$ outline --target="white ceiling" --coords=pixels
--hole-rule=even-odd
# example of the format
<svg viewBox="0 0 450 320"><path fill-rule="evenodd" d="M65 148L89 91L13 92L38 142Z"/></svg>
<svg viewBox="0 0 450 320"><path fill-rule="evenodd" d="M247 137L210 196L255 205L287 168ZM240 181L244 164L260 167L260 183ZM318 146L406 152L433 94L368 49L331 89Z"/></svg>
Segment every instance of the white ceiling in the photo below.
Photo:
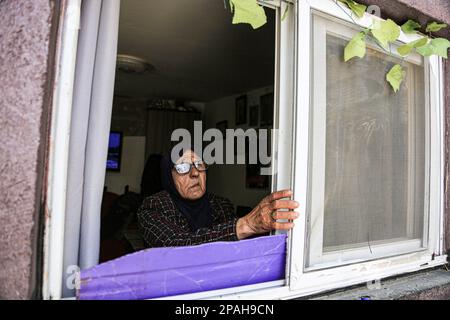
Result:
<svg viewBox="0 0 450 320"><path fill-rule="evenodd" d="M120 23L118 53L135 55L145 59L157 68L155 73L146 75L134 75L118 73L116 77L116 96L178 98L205 102L221 97L239 93L263 86L273 84L274 72L275 15L273 10L265 8L269 23L254 31L249 24L231 24L232 16L227 3L227 9L225 9L223 0L122 0Z"/></svg>

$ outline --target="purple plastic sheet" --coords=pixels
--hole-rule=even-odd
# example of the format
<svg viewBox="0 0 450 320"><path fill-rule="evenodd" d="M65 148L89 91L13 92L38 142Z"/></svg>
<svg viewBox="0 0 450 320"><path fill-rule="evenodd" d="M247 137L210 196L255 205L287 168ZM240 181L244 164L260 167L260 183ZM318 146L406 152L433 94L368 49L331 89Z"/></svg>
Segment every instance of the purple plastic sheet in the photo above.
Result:
<svg viewBox="0 0 450 320"><path fill-rule="evenodd" d="M285 275L286 235L277 235L233 242L217 242L194 246L185 247L153 248L134 253L81 271L81 285L76 297L81 300L120 299L126 300L133 299L146 299L247 285L283 279Z"/></svg>

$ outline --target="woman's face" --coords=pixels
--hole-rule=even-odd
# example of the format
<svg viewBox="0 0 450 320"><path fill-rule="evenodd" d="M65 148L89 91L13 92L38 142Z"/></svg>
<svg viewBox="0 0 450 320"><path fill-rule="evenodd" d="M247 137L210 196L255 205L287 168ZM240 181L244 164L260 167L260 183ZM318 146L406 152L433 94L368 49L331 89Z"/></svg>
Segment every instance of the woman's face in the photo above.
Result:
<svg viewBox="0 0 450 320"><path fill-rule="evenodd" d="M185 199L192 200L196 200L200 198L205 194L206 188L206 171L198 171L192 164L191 170L187 173L182 175L177 173L175 169L172 169L172 175L174 183L179 194ZM194 163L194 161L202 161L192 150L187 150L183 155L176 163Z"/></svg>

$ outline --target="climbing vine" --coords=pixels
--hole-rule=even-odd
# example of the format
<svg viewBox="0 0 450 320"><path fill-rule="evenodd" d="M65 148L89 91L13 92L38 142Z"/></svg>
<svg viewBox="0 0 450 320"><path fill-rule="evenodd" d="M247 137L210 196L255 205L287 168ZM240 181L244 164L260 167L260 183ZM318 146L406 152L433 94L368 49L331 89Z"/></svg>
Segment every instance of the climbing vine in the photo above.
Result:
<svg viewBox="0 0 450 320"><path fill-rule="evenodd" d="M410 19L401 26L397 25L393 20L389 19L385 20L377 19L373 19L371 26L369 28L365 28L360 25L352 18L355 24L359 25L363 30L355 35L346 46L344 54L344 60L348 61L356 57L361 58L365 57L366 51L367 41L372 40L389 55L393 55L391 49L391 44L397 41L401 35L401 31L406 34L415 34L421 37L411 42L402 45L397 48L397 53L404 59L414 51L425 57L436 55L448 59L447 51L450 47L450 41L444 38L434 38L431 33L440 31L442 29L447 27L447 25L434 22L429 23L426 28L428 35L420 35L418 29L422 27L418 22ZM395 64L386 75L386 79L390 84L395 92L399 90L406 74L401 64ZM345 4L359 19L363 16L367 7L352 0L334 0L337 6L340 3Z"/></svg>
<svg viewBox="0 0 450 320"><path fill-rule="evenodd" d="M422 27L418 22L410 19L400 26L390 19L385 20L374 18L369 28L360 25L354 18L362 18L368 7L353 0L333 0L338 7L347 12L343 7L347 7L353 13L348 15L353 22L361 28L360 32L356 33L346 46L344 52L344 59L346 62L355 58L364 58L366 54L367 42L372 41L389 55L393 56L391 45L400 39L401 33L412 35L417 35L421 38L402 45L397 48L397 52L402 58L402 62L409 55L415 52L425 57L436 55L446 59L448 58L447 52L450 47L450 41L444 38L437 38L432 35L433 32L437 32L447 27L447 25L436 22L427 23L426 32L429 35L420 34L418 30ZM233 15L232 24L243 23L248 23L255 29L264 25L267 21L264 8L257 3L257 0L229 0L230 8ZM386 75L386 79L396 93L399 90L406 74L401 64L395 64ZM282 20L284 19L291 3L287 4Z"/></svg>

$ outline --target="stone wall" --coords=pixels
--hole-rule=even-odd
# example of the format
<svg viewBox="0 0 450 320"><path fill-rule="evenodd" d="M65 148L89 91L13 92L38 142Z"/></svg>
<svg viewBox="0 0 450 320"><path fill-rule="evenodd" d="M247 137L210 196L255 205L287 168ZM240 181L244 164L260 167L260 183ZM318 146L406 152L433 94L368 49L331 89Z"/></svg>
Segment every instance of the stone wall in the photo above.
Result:
<svg viewBox="0 0 450 320"><path fill-rule="evenodd" d="M55 3L48 0L2 0L0 4L0 133L1 140L0 147L0 299L26 299L33 296L36 280L38 225L45 165L44 155L46 145L50 99L49 91L48 63L52 56L50 49L53 21Z"/></svg>

